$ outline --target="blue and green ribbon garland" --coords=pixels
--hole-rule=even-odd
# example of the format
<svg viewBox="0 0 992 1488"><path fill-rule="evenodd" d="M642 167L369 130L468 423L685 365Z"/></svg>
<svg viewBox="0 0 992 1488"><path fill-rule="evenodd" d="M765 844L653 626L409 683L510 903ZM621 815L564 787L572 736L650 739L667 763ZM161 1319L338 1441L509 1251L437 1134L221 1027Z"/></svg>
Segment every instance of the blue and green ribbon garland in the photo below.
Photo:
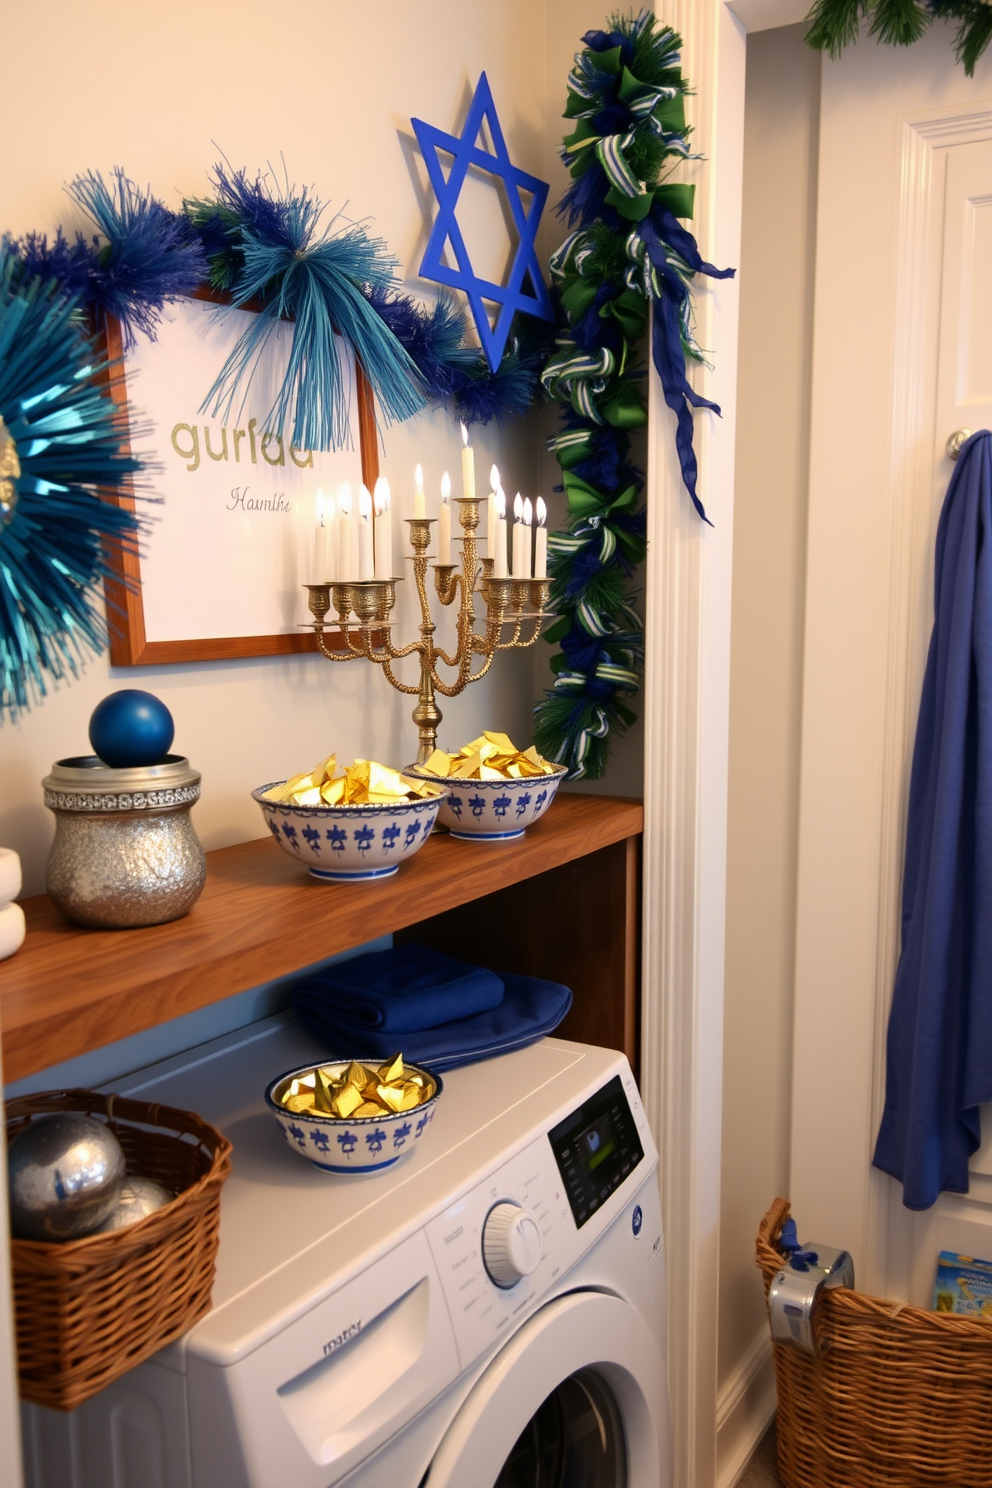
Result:
<svg viewBox="0 0 992 1488"><path fill-rule="evenodd" d="M555 683L535 708L535 740L544 756L568 765L571 778L600 778L606 769L611 733L623 732L636 718L627 701L638 692L644 648L643 624L633 604L632 579L646 552L642 473L631 460L631 434L646 424L645 373L638 357L650 325L652 358L666 402L676 416L676 444L684 485L701 520L708 520L697 492L697 467L693 447L693 409L720 410L691 387L686 375L686 360L704 360L693 336L691 286L697 273L720 279L733 274L705 262L680 218L692 218L694 187L669 180L672 169L690 155L683 100L689 88L680 69L680 37L644 10L636 17L614 15L607 31L589 31L569 77L565 117L575 124L561 151L573 180L558 209L571 231L549 261L558 320L556 345L541 374L545 391L563 407L561 431L548 442L559 462L568 508L567 531L549 537L549 571L557 620L545 637L561 649L551 662Z"/></svg>

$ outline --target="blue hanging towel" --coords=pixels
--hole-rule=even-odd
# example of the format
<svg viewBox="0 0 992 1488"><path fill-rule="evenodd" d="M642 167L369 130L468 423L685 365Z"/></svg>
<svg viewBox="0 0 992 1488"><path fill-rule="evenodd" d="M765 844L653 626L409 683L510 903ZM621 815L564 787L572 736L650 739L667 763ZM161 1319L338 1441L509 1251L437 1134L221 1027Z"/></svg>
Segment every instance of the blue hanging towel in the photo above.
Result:
<svg viewBox="0 0 992 1488"><path fill-rule="evenodd" d="M573 997L568 987L536 978L497 973L459 963L420 945L407 944L340 963L297 984L292 994L297 1018L335 1057L384 1059L400 1051L409 1060L441 1071L525 1046L554 1030L568 1012Z"/></svg>
<svg viewBox="0 0 992 1488"><path fill-rule="evenodd" d="M902 909L902 945L888 1027L886 1099L873 1164L902 1182L904 1204L913 1210L931 1207L941 1191L968 1192L968 1160L980 1144L979 1106L992 1100L992 432L980 431L963 445L940 517L935 553L935 618L925 674L911 774Z"/></svg>

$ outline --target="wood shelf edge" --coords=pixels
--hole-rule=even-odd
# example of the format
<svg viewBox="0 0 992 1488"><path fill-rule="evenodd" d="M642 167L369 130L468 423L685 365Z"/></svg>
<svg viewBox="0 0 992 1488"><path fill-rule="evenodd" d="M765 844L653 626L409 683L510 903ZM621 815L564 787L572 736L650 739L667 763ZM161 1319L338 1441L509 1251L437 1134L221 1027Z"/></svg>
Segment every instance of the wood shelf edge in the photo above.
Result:
<svg viewBox="0 0 992 1488"><path fill-rule="evenodd" d="M283 977L375 937L403 928L621 840L640 836L644 825L642 804L634 799L564 794L547 817L518 842L502 846L465 844L435 837L398 876L373 885L323 885L311 879L266 837L208 853L208 886L191 915L168 925L129 931L90 931L66 925L45 896L23 902L29 926L25 947L5 965L0 990L4 1077L7 1083L254 987Z"/></svg>

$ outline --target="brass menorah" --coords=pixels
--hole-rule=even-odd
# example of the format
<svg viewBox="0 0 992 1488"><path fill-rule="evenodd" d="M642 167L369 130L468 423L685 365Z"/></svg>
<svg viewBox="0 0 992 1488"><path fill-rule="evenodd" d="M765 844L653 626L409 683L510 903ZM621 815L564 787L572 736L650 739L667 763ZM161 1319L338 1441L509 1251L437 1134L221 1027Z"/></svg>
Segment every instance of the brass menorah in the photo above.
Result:
<svg viewBox="0 0 992 1488"><path fill-rule="evenodd" d="M454 564L432 563L428 556L433 518L407 518L413 552L411 556L421 612L420 638L398 649L388 639L377 641L377 634L390 628L398 578L306 584L318 648L331 662L348 662L362 658L380 665L393 688L419 698L412 714L420 738L416 763L424 764L436 747L441 714L435 694L452 698L486 675L498 651L529 648L536 642L546 615L551 584L544 578L494 578L492 557L478 557L475 532L479 524L479 497L454 498L463 532L461 570ZM435 587L440 603L448 608L458 597L457 640L454 656L435 645L427 582L428 566L434 567ZM411 654L419 654L420 684L402 683L394 673L394 663ZM324 630L338 629L348 649L334 652L324 644ZM484 632L476 632L475 594L480 591L486 610ZM453 680L444 681L437 670L440 663L456 672ZM478 670L471 671L475 657L483 658ZM332 607L338 619L328 622L326 618ZM507 638L501 639L505 627L512 627Z"/></svg>

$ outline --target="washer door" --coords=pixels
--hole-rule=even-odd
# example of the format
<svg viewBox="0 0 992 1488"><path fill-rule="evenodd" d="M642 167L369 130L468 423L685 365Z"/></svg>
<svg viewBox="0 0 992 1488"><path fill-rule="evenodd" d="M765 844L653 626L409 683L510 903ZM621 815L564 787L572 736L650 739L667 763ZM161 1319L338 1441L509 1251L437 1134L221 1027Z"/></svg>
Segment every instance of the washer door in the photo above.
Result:
<svg viewBox="0 0 992 1488"><path fill-rule="evenodd" d="M671 1478L667 1380L662 1356L645 1322L627 1303L601 1293L579 1292L552 1301L525 1324L487 1368L463 1404L435 1455L423 1488L670 1488Z"/></svg>

